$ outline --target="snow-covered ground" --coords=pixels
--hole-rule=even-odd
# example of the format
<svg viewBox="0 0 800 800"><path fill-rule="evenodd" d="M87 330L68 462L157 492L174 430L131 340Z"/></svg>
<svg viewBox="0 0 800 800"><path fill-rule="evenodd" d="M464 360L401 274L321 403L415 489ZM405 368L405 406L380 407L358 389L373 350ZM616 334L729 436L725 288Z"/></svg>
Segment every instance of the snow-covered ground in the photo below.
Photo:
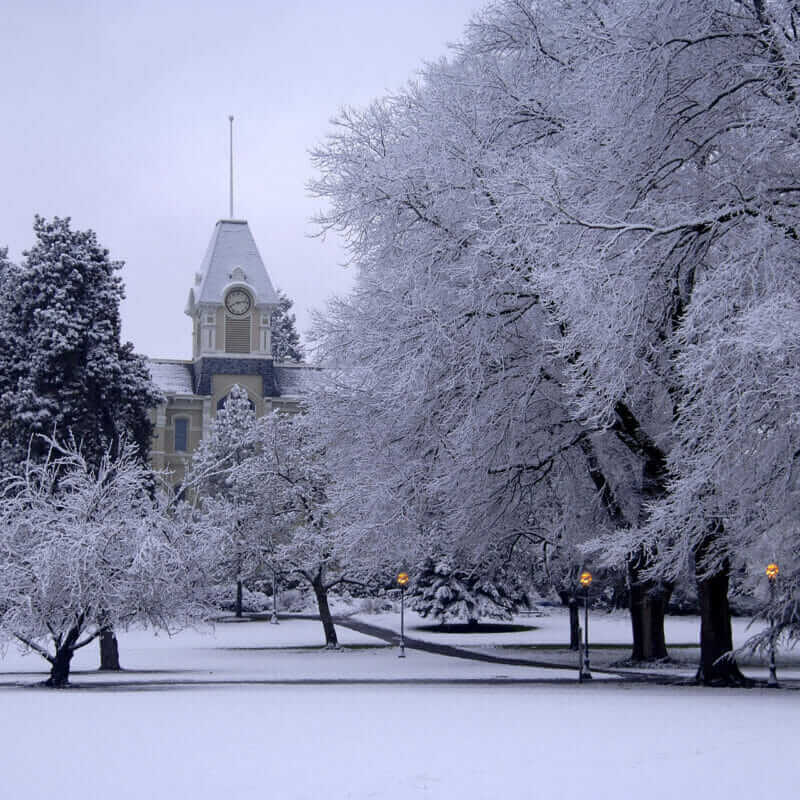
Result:
<svg viewBox="0 0 800 800"><path fill-rule="evenodd" d="M548 608L543 615L520 615L513 622L534 628L528 631L495 634L441 633L423 629L431 626L431 621L420 618L415 612L406 612L406 636L438 644L447 644L481 652L490 652L500 656L521 657L539 661L570 663L577 661L577 656L564 647L556 649L556 645L565 645L569 639L568 612L561 608ZM594 612L589 615L590 649L593 665L608 666L628 657L630 653L631 625L628 611L608 612ZM694 675L699 658L699 617L689 615L666 617L665 632L672 663L664 665L663 672L688 676ZM778 654L779 672L787 679L800 680L800 649L787 650L779 645ZM749 677L766 679L768 672L766 658L743 654L737 661ZM352 618L400 632L399 614L366 614L355 613ZM732 620L734 647L740 647L760 629L750 625L750 618L737 617ZM548 650L536 650L536 645L548 645ZM585 616L581 610L580 621L583 626ZM605 646L614 647L603 652Z"/></svg>
<svg viewBox="0 0 800 800"><path fill-rule="evenodd" d="M599 683L591 685L404 686L284 686L156 691L75 692L3 691L2 796L9 798L81 798L223 800L256 797L284 800L394 798L436 798L440 800L573 800L577 798L704 798L793 797L798 767L785 749L793 736L800 707L800 694L791 692L672 689Z"/></svg>
<svg viewBox="0 0 800 800"><path fill-rule="evenodd" d="M291 619L275 626L265 622L223 623L200 631L185 631L173 637L137 630L119 633L120 659L125 671L117 674L97 672L98 655L96 644L79 650L73 661L73 685L120 683L193 683L321 681L476 680L487 680L499 677L525 679L574 679L574 672L490 664L411 651L405 659L398 658L398 651L378 640L339 626L338 631L342 651L326 651L319 646L325 642L319 621ZM32 682L46 678L48 664L37 654L22 654L12 647L0 663L0 682Z"/></svg>
<svg viewBox="0 0 800 800"><path fill-rule="evenodd" d="M42 677L44 661L10 649L0 663L0 695L4 719L0 743L0 798L81 798L226 800L254 795L291 800L306 798L421 798L490 800L592 798L731 798L759 795L792 796L797 766L782 753L792 737L800 705L800 691L724 690L625 684L613 679L578 685L574 673L481 663L409 650L405 660L376 640L340 627L343 652L322 652L319 622L289 619L277 627L264 623L219 624L205 633L188 631L171 638L137 630L120 634L121 658L127 671L118 676L97 675L95 646L77 656L74 683L86 688L58 691L18 687ZM489 636L495 644L524 636L511 644L560 641L564 621L556 615L526 619L537 631ZM593 626L598 642L624 636L624 617L611 616ZM472 646L459 635L422 634L411 616L408 634ZM675 622L688 643L697 637L690 618ZM363 619L389 627L397 621L390 615Z"/></svg>

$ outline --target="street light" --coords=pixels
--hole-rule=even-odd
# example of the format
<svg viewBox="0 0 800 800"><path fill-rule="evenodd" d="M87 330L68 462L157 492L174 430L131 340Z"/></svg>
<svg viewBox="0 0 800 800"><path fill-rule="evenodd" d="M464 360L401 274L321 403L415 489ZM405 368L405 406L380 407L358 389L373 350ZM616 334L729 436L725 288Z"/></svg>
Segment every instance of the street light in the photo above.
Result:
<svg viewBox="0 0 800 800"><path fill-rule="evenodd" d="M593 679L590 670L589 645L588 620L589 606L589 589L592 582L592 574L588 571L583 571L580 576L579 581L585 592L585 596L584 649L579 678L580 681Z"/></svg>
<svg viewBox="0 0 800 800"><path fill-rule="evenodd" d="M404 595L405 589L409 581L409 575L405 572L400 572L397 576L397 582L400 587L401 593L401 625L400 648L399 658L405 658L404 622Z"/></svg>
<svg viewBox="0 0 800 800"><path fill-rule="evenodd" d="M770 651L769 674L767 685L774 688L778 687L778 683L776 674L775 653L774 611L775 599L776 583L779 572L779 566L774 562L767 565L765 572L769 581L770 589L770 603L772 607L770 617Z"/></svg>

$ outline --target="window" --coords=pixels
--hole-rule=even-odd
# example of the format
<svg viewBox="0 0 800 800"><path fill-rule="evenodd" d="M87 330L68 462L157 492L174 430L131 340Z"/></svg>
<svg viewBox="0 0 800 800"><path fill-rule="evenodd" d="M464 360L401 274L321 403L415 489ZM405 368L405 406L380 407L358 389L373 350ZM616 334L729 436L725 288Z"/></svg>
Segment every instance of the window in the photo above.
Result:
<svg viewBox="0 0 800 800"><path fill-rule="evenodd" d="M185 418L176 418L174 421L174 452L186 452L188 449L188 436L189 420Z"/></svg>

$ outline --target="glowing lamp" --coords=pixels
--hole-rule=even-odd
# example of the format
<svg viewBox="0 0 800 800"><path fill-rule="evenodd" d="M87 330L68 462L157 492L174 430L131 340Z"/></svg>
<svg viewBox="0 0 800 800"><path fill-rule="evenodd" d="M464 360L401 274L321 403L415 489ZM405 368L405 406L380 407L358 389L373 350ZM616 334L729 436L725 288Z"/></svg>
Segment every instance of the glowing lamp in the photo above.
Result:
<svg viewBox="0 0 800 800"><path fill-rule="evenodd" d="M405 587L409 581L409 576L406 572L402 572L397 575L397 582L401 587Z"/></svg>
<svg viewBox="0 0 800 800"><path fill-rule="evenodd" d="M581 573L579 580L580 584L585 588L587 588L591 585L592 581L592 575L589 571L585 571Z"/></svg>
<svg viewBox="0 0 800 800"><path fill-rule="evenodd" d="M779 573L779 566L775 563L771 563L767 565L765 572L770 582L776 579Z"/></svg>

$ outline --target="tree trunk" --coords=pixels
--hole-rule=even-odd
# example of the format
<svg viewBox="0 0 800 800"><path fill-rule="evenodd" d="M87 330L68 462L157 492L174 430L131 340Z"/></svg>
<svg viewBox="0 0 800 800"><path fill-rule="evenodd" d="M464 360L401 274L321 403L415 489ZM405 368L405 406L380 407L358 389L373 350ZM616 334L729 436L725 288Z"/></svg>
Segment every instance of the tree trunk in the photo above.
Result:
<svg viewBox="0 0 800 800"><path fill-rule="evenodd" d="M328 602L327 591L320 575L311 582L312 583L318 606L320 619L324 630L327 648L332 649L339 647L336 631L333 622Z"/></svg>
<svg viewBox="0 0 800 800"><path fill-rule="evenodd" d="M578 651L580 647L580 635L579 604L577 598L572 594L568 592L560 592L559 595L563 605L567 606L569 610L570 644L569 647L571 651Z"/></svg>
<svg viewBox="0 0 800 800"><path fill-rule="evenodd" d="M53 688L63 688L69 684L70 663L74 653L73 648L63 647L57 651L51 669L50 675L44 685Z"/></svg>
<svg viewBox="0 0 800 800"><path fill-rule="evenodd" d="M728 602L729 566L726 560L718 571L707 577L700 577L703 567L704 556L713 542L713 535L709 535L701 544L695 552L698 598L701 616L700 646L701 650L699 667L696 676L696 682L709 686L747 686L753 683L740 672L736 661L731 657L725 657L733 648L730 608Z"/></svg>
<svg viewBox="0 0 800 800"><path fill-rule="evenodd" d="M43 685L54 688L61 688L66 687L69 683L70 666L72 658L74 654L74 648L80 634L80 628L76 626L69 631L61 644L56 650L55 656L51 666L51 671L48 679Z"/></svg>
<svg viewBox="0 0 800 800"><path fill-rule="evenodd" d="M102 630L99 638L100 658L100 670L109 671L118 671L122 670L119 659L119 652L117 639L114 631L112 627L107 627Z"/></svg>
<svg viewBox="0 0 800 800"><path fill-rule="evenodd" d="M632 661L653 661L666 659L668 655L665 641L664 624L665 609L672 589L659 582L640 579L641 571L652 565L652 556L640 549L629 556L627 565L630 590L630 608L633 637ZM632 453L642 460L641 502L638 525L645 525L649 518L651 505L666 496L668 475L666 454L641 426L636 416L624 402L620 401L615 406L615 420L613 429L618 438Z"/></svg>
<svg viewBox="0 0 800 800"><path fill-rule="evenodd" d="M237 583L236 598L235 615L238 618L242 618L243 614L243 585L241 580L238 580Z"/></svg>
<svg viewBox="0 0 800 800"><path fill-rule="evenodd" d="M628 565L630 580L630 611L632 627L633 641L631 660L638 662L658 661L669 658L665 640L664 621L666 608L671 592L670 588L652 581L639 580L637 567L632 560Z"/></svg>
<svg viewBox="0 0 800 800"><path fill-rule="evenodd" d="M568 606L569 610L570 630L570 650L577 651L580 649L580 635L579 604L576 598L572 596L569 601Z"/></svg>

